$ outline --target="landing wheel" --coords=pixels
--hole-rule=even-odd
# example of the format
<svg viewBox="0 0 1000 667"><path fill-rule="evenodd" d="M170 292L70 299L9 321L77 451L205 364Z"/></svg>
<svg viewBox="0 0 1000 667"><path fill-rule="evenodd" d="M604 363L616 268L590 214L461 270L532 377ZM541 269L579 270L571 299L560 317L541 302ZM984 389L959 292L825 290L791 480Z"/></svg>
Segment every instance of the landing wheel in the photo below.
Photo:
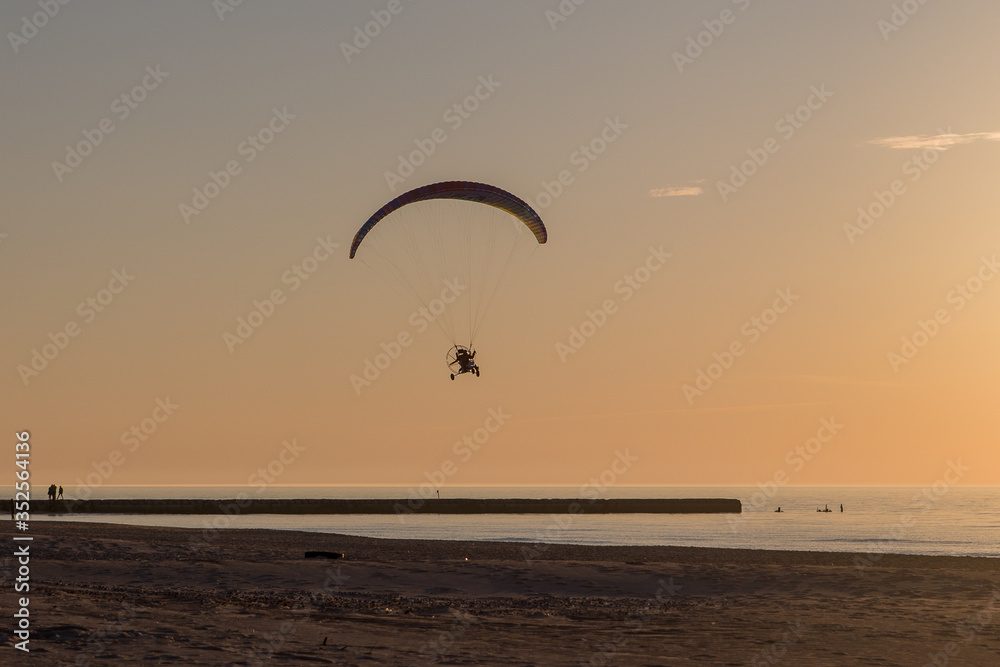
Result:
<svg viewBox="0 0 1000 667"><path fill-rule="evenodd" d="M480 371L478 367L477 367L475 371L475 374L478 378L480 375Z"/></svg>
<svg viewBox="0 0 1000 667"><path fill-rule="evenodd" d="M455 375L453 374L450 375L452 381L454 381L455 377Z"/></svg>

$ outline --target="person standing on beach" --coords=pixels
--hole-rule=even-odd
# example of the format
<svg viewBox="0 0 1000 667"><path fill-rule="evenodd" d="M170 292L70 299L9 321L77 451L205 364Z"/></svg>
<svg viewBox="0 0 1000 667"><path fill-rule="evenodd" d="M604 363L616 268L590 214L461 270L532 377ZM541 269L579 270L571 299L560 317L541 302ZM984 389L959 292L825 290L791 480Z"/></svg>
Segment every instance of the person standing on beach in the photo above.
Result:
<svg viewBox="0 0 1000 667"><path fill-rule="evenodd" d="M58 499L63 499L64 495L64 491L62 486L58 486Z"/></svg>
<svg viewBox="0 0 1000 667"><path fill-rule="evenodd" d="M840 507L841 514L842 513L844 512L843 504L841 504Z"/></svg>

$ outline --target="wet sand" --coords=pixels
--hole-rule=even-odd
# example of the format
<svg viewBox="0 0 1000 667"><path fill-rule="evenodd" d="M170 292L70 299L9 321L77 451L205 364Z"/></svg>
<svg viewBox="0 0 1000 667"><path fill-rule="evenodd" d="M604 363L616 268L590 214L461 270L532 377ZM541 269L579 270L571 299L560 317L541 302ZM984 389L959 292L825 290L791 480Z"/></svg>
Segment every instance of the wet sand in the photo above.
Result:
<svg viewBox="0 0 1000 667"><path fill-rule="evenodd" d="M1000 665L1000 559L877 555L861 560L849 554L659 547L597 547L503 543L388 540L285 531L229 530L205 534L199 530L35 521L31 546L30 655L14 649L13 547L3 549L3 664L135 664L540 665L776 665ZM305 559L306 550L345 553L345 559Z"/></svg>

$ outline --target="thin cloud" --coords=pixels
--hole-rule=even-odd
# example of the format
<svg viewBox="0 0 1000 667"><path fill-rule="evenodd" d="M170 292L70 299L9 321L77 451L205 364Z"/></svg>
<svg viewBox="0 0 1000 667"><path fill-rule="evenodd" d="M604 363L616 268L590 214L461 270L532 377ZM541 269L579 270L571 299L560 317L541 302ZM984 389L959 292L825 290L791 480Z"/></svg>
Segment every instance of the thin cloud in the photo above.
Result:
<svg viewBox="0 0 1000 667"><path fill-rule="evenodd" d="M697 184L705 182L702 180L698 180L692 185L666 186L668 187L650 189L649 194L653 198L668 197L691 196L700 196L705 191Z"/></svg>
<svg viewBox="0 0 1000 667"><path fill-rule="evenodd" d="M967 144L979 141L1000 141L1000 132L984 132L961 134L949 133L930 135L913 135L879 138L868 141L868 143L892 149L930 149L944 151L955 146Z"/></svg>

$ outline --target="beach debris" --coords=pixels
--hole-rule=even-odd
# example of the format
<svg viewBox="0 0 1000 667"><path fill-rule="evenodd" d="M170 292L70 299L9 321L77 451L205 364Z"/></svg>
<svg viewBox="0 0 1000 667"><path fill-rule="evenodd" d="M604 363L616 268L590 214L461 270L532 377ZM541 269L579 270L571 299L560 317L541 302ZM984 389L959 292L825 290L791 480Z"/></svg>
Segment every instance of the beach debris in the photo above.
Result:
<svg viewBox="0 0 1000 667"><path fill-rule="evenodd" d="M343 553L324 551L306 551L304 557L308 559L309 558L345 559L345 554Z"/></svg>

